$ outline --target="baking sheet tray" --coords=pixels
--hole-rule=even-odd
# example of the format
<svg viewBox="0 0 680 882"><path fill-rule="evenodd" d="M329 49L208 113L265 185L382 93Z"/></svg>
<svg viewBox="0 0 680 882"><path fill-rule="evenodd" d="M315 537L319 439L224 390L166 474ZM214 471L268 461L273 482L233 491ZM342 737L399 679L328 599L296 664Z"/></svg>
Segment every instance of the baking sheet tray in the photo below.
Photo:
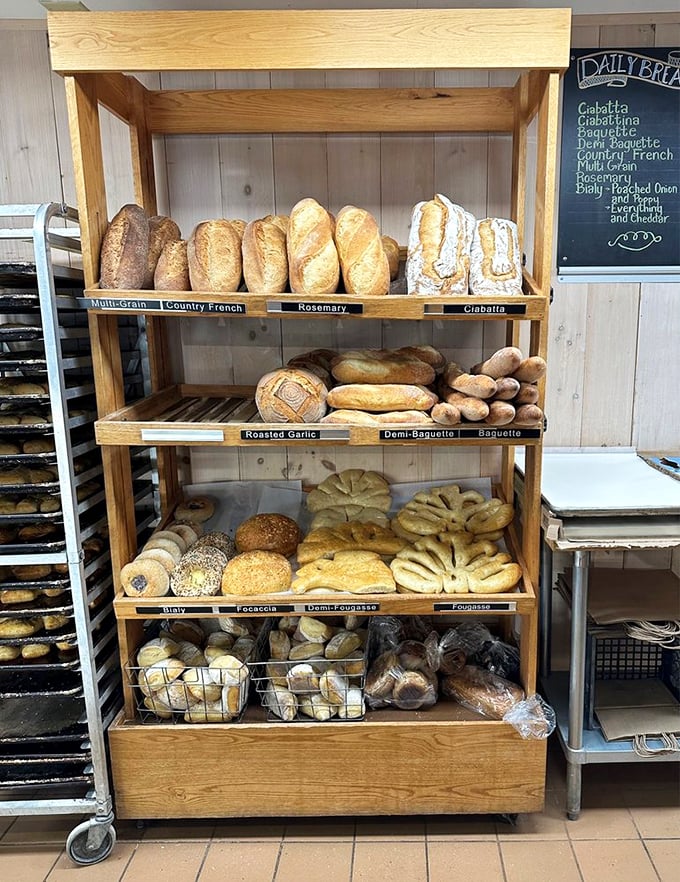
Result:
<svg viewBox="0 0 680 882"><path fill-rule="evenodd" d="M680 483L652 468L631 448L545 448L543 452L541 490L543 500L554 514L568 516L608 516L624 514L654 515L680 513ZM516 463L519 470L524 472L524 452L519 448L516 452Z"/></svg>
<svg viewBox="0 0 680 882"><path fill-rule="evenodd" d="M84 700L60 696L49 696L38 702L30 697L10 699L0 699L0 741L8 739L20 739L25 742L32 736L73 735L77 732L80 738L88 731L81 721L84 717Z"/></svg>

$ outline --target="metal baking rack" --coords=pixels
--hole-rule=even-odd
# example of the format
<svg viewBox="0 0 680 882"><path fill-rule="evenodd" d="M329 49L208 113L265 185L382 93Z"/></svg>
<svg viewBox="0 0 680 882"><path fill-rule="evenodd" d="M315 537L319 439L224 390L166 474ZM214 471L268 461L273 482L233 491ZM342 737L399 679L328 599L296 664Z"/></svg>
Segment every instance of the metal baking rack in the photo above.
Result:
<svg viewBox="0 0 680 882"><path fill-rule="evenodd" d="M81 270L52 265L52 250L64 252L69 260L80 251L77 213L66 205L52 204L0 206L0 222L14 227L0 230L0 249L18 240L32 242L34 261L0 263L0 380L0 470L9 481L0 485L0 499L14 503L26 499L19 513L4 505L0 524L0 624L5 624L0 641L6 660L0 662L0 815L57 814L90 815L70 833L65 847L74 862L92 865L108 855L116 842L104 733L121 706L121 676L112 603L113 590L101 456L94 438L95 401L87 317L76 301L82 290ZM138 347L144 333L135 316L135 325L121 323L121 341L125 354L126 386L131 397L142 393L144 357ZM145 512L141 528L154 523L157 507L154 496L154 465L148 454L138 453L132 459L136 505ZM7 628L30 619L36 633L8 636ZM43 383L46 391L16 394L14 387L19 382ZM26 440L48 441L35 452L22 449ZM57 511L40 511L43 500L59 502ZM50 480L44 473L30 471L50 468L56 475ZM39 531L48 524L54 531L43 537ZM21 542L21 530L29 537Z"/></svg>

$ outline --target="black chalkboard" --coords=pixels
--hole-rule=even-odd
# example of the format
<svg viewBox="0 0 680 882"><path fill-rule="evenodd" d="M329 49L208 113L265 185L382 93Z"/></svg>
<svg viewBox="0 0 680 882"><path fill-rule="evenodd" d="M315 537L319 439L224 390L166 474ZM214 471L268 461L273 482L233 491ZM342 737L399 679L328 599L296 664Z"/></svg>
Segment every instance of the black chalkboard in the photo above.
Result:
<svg viewBox="0 0 680 882"><path fill-rule="evenodd" d="M564 83L557 259L558 274L567 278L571 274L640 274L640 278L653 278L654 273L680 273L680 49L574 49Z"/></svg>

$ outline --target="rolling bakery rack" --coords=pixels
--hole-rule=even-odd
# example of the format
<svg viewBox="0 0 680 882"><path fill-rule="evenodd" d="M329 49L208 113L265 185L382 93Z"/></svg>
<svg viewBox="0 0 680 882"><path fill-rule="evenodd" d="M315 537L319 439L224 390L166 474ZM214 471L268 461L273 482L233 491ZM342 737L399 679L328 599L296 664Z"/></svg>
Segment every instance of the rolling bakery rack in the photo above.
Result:
<svg viewBox="0 0 680 882"><path fill-rule="evenodd" d="M569 61L570 10L435 10L110 13L52 13L48 19L53 68L65 77L83 241L83 256L98 401L97 439L102 447L115 576L138 550L131 490L130 445L156 446L163 512L168 514L180 493L177 446L366 445L412 444L446 446L495 445L502 447L501 490L512 499L513 446L526 448L526 493L521 543L513 547L525 570L519 591L489 599L420 595L361 597L368 611L401 615L487 615L520 620L521 677L528 693L535 691L538 622L537 583L539 561L541 429L477 427L384 430L367 427L307 425L302 429L259 423L250 388L172 384L166 323L199 314L237 321L243 316L287 320L311 316L310 303L299 295L213 294L203 292L99 291L99 249L108 220L98 110L99 103L129 124L136 200L150 215L157 213L151 136L180 134L418 132L500 132L512 135L512 214L530 261L524 275L524 296L493 298L388 296L357 299L335 294L312 306L315 321L346 315L354 322L384 319L503 321L508 342L519 341L520 325L528 326L529 354L546 356L550 285L559 78ZM544 741L524 741L509 725L484 718L442 701L427 712L373 711L357 723L268 723L262 710L250 707L239 724L141 725L128 687L124 709L109 731L117 813L132 818L235 816L512 812L539 810L543 803L546 746ZM518 72L514 86L486 88L160 91L148 89L126 72L127 71L384 70L509 69ZM144 618L253 614L246 607L202 598L155 604L154 612L119 594L114 602L123 665L142 640ZM117 338L118 316L146 315L153 393L126 408ZM529 172L527 141L531 120L537 120L536 174ZM329 613L343 610L342 595L316 595L312 606L327 605ZM524 208L528 191L533 193L535 224L530 238ZM276 594L257 599L272 613L289 597Z"/></svg>

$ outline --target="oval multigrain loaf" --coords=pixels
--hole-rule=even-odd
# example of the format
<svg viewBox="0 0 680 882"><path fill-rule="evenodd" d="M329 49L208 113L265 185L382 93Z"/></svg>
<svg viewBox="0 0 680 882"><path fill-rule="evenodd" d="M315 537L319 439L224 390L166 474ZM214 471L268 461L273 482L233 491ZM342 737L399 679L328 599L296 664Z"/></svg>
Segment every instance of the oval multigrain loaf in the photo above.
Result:
<svg viewBox="0 0 680 882"><path fill-rule="evenodd" d="M103 239L100 258L100 289L142 289L147 273L149 242L149 222L143 208L134 204L129 204L122 207L110 222Z"/></svg>
<svg viewBox="0 0 680 882"><path fill-rule="evenodd" d="M283 368L265 374L258 382L255 395L255 402L263 421L278 423L286 422L299 423L317 422L326 414L327 387L319 377L307 370L296 368Z"/></svg>
<svg viewBox="0 0 680 882"><path fill-rule="evenodd" d="M149 218L149 242L147 258L147 267L143 287L148 288L153 287L155 270L163 249L167 243L181 239L181 235L178 225L169 217L159 215Z"/></svg>
<svg viewBox="0 0 680 882"><path fill-rule="evenodd" d="M345 291L353 296L385 295L389 292L390 272L388 259L384 249L377 223L372 215L366 210L349 205L341 209L336 219L335 240L340 262Z"/></svg>
<svg viewBox="0 0 680 882"><path fill-rule="evenodd" d="M154 274L153 286L155 290L168 291L182 291L191 290L187 252L187 242L181 239L169 242L165 245L159 257Z"/></svg>
<svg viewBox="0 0 680 882"><path fill-rule="evenodd" d="M277 293L285 291L288 279L288 263L286 245L286 235L278 225L264 220L255 220L245 227L242 243L243 271L247 289L252 292Z"/></svg>
<svg viewBox="0 0 680 882"><path fill-rule="evenodd" d="M188 241L187 252L189 272L192 291L234 292L239 288L242 273L241 238L235 226L228 220L218 219L203 222L197 225Z"/></svg>
<svg viewBox="0 0 680 882"><path fill-rule="evenodd" d="M298 202L293 208L290 215L287 234L287 244L290 286L292 292L313 295L331 294L337 290L340 273L339 259L334 239L334 223L330 213L314 199L308 197Z"/></svg>

